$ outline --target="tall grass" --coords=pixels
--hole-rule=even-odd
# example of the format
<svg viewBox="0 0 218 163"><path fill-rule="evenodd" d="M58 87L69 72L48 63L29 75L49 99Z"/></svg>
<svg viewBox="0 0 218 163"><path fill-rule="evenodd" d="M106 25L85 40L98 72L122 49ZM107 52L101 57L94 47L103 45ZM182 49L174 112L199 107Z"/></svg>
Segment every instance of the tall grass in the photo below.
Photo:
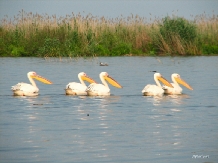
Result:
<svg viewBox="0 0 218 163"><path fill-rule="evenodd" d="M28 13L22 10L19 14L12 19L5 18L1 20L0 29L0 56L28 56L51 57L76 57L80 56L84 57L95 56L112 56L135 55L199 55L218 54L218 16L216 15L209 17L205 14L197 16L191 21L187 20L183 18L174 16L161 19L157 18L151 21L137 15L131 15L128 17L120 17L113 19L107 19L104 17L95 17L90 14L83 16L79 14L76 15L73 13L64 17L58 17L55 15L50 16L46 14L42 15L38 14Z"/></svg>

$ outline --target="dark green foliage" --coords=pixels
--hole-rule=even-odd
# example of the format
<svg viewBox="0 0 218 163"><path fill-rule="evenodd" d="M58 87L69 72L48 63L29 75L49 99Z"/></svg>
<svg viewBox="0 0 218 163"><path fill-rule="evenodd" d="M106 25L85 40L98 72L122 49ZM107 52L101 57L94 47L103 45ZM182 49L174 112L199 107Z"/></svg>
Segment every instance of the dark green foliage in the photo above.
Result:
<svg viewBox="0 0 218 163"><path fill-rule="evenodd" d="M88 42L91 42L93 38L93 34L91 29L89 29L86 34L86 35Z"/></svg>
<svg viewBox="0 0 218 163"><path fill-rule="evenodd" d="M103 56L119 56L127 54L131 54L129 53L133 50L132 49L131 43L125 42L123 36L122 38L122 34L113 33L111 32L105 31L100 38L100 44L97 46L96 51L96 52L100 52ZM116 31L117 33L117 30Z"/></svg>
<svg viewBox="0 0 218 163"><path fill-rule="evenodd" d="M110 52L107 47L106 47L103 45L99 45L101 44L94 46L94 53L99 55L102 56L107 56L111 53Z"/></svg>
<svg viewBox="0 0 218 163"><path fill-rule="evenodd" d="M24 55L25 53L24 48L22 47L18 47L11 45L10 44L9 49L11 52L11 56L16 57L20 57Z"/></svg>
<svg viewBox="0 0 218 163"><path fill-rule="evenodd" d="M157 53L157 48L154 43L153 45L151 42L149 43L148 43L146 47L147 51L150 56L155 56Z"/></svg>
<svg viewBox="0 0 218 163"><path fill-rule="evenodd" d="M81 40L81 36L80 38L78 31L76 30L74 30L70 32L68 36L68 39L66 41L67 48L68 48L70 52L75 53L79 52L79 51L81 48L81 43L82 45Z"/></svg>
<svg viewBox="0 0 218 163"><path fill-rule="evenodd" d="M165 40L169 40L172 34L173 35L177 35L184 41L194 41L195 37L196 39L197 33L195 24L190 22L183 18L177 17L174 18L166 17L163 20L163 24L160 25L160 32L161 34Z"/></svg>
<svg viewBox="0 0 218 163"><path fill-rule="evenodd" d="M209 55L210 54L218 54L218 46L216 45L203 45L203 54Z"/></svg>
<svg viewBox="0 0 218 163"><path fill-rule="evenodd" d="M5 48L8 46L6 46L4 41L3 38L0 38L0 57L3 57L8 56L8 48Z"/></svg>
<svg viewBox="0 0 218 163"><path fill-rule="evenodd" d="M44 44L41 48L40 46L38 53L40 57L59 57L61 53L60 52L60 43L59 39L55 39L47 38L44 40Z"/></svg>
<svg viewBox="0 0 218 163"><path fill-rule="evenodd" d="M119 56L127 54L130 54L131 52L131 45L127 43L123 43L125 42L121 43L120 43L116 45L116 46L112 48L111 53L112 56Z"/></svg>

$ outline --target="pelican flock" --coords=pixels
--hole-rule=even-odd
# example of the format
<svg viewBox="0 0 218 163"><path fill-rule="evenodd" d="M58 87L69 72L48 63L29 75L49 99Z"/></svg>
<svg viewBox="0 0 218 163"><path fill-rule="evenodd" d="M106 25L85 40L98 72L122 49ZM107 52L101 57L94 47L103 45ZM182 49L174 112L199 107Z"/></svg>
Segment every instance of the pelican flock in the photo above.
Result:
<svg viewBox="0 0 218 163"><path fill-rule="evenodd" d="M39 94L39 90L37 86L36 85L35 81L32 79L37 79L37 80L46 84L52 84L52 82L45 78L39 75L35 72L32 71L27 73L27 76L31 84L25 83L19 83L13 86L12 86L11 90L13 91L13 95L18 96L37 96Z"/></svg>
<svg viewBox="0 0 218 163"><path fill-rule="evenodd" d="M174 87L159 73L155 73L154 75L154 79L156 83L156 85L152 85L150 84L146 85L142 91L142 94L145 96L151 96L162 95L164 94L164 90L163 90L161 85L159 81L160 81L165 85L172 88Z"/></svg>
<svg viewBox="0 0 218 163"><path fill-rule="evenodd" d="M87 95L86 88L87 90L87 87L84 81L86 81L90 83L97 83L94 80L85 73L84 72L80 72L78 75L78 76L80 83L74 82L70 82L70 83L66 85L66 87L65 91L66 95Z"/></svg>
<svg viewBox="0 0 218 163"><path fill-rule="evenodd" d="M75 82L71 82L66 85L65 90L65 94L68 95L75 95L102 96L106 96L110 95L110 89L108 85L108 83L117 88L121 88L123 87L106 72L101 72L99 75L102 84L98 84L90 77L85 73L81 71L78 75L78 80L79 78L80 83ZM144 87L142 91L142 95L147 96L159 96L165 94L175 95L182 94L182 89L179 84L183 85L184 86L189 90L193 90L193 89L186 81L181 78L179 74L175 73L171 75L171 76L173 83L171 83L164 78L160 73L155 73L154 76L154 80L156 84L156 85L149 84ZM27 73L27 76L31 84L21 82L11 87L12 92L13 90L13 95L18 96L37 96L39 93L39 89L36 85L35 81L33 80L35 79L46 84L51 84L53 83L49 80L39 75L35 72L32 71ZM88 87L86 85L84 81L91 83ZM164 86L161 86L160 82L162 82Z"/></svg>
<svg viewBox="0 0 218 163"><path fill-rule="evenodd" d="M167 86L163 86L164 93L167 94L182 94L182 89L179 84L181 84L190 90L194 90L193 89L186 81L181 78L179 74L175 73L171 75L171 78L173 82L174 83L170 83L173 85L173 88Z"/></svg>
<svg viewBox="0 0 218 163"><path fill-rule="evenodd" d="M102 82L102 84L98 84L94 83L90 84L86 90L87 91L87 95L92 96L106 96L110 95L110 90L108 85L107 82L111 84L113 86L118 88L122 88L122 86L116 81L111 77L109 75L107 72L101 72L99 75L100 79Z"/></svg>

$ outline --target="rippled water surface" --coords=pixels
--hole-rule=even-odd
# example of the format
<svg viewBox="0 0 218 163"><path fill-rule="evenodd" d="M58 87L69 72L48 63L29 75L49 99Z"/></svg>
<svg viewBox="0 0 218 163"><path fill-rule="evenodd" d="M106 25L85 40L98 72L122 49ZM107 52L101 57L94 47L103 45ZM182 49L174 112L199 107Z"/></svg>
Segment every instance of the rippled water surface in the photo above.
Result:
<svg viewBox="0 0 218 163"><path fill-rule="evenodd" d="M0 58L0 162L20 162L24 163L35 162L50 162L54 163L67 162L77 162L82 163L95 162L160 162L164 163L185 162L217 162L218 158L218 57L177 57L173 58L167 57L160 58L150 57L115 57L111 58L79 59L73 60L66 58L61 61L53 59L27 58ZM82 71L100 83L99 73L103 71L107 72L122 85L124 89L118 89L110 86L112 96L107 97L65 96L64 89L67 83L74 81L78 82L77 74ZM195 90L191 91L183 87L183 94L178 96L148 97L142 96L141 91L145 85L154 83L153 78L154 71L158 71L167 79L171 81L170 76L175 72L180 74ZM29 82L26 76L28 71L34 71L52 81L54 85L47 85L37 82L40 92L38 97L13 97L10 87L20 82ZM99 66L99 62L106 62L110 66Z"/></svg>

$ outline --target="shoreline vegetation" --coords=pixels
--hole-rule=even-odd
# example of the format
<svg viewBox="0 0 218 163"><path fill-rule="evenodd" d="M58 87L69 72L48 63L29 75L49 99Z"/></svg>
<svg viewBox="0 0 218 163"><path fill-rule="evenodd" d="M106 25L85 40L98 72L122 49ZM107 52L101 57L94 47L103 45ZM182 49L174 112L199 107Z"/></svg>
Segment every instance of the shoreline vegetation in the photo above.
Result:
<svg viewBox="0 0 218 163"><path fill-rule="evenodd" d="M113 19L107 19L103 17L95 17L90 14L83 16L80 14L74 15L74 14L63 17L50 16L46 14L43 15L28 13L22 10L19 14L12 19L9 20L6 15L1 21L0 28L0 57L86 57L115 56L198 56L202 55L206 56L211 55L218 55L218 15L214 15L209 18L205 13L194 17L193 20L188 20L174 15L165 17L161 19L147 20L148 19L137 15L132 15L128 17L120 17Z"/></svg>

